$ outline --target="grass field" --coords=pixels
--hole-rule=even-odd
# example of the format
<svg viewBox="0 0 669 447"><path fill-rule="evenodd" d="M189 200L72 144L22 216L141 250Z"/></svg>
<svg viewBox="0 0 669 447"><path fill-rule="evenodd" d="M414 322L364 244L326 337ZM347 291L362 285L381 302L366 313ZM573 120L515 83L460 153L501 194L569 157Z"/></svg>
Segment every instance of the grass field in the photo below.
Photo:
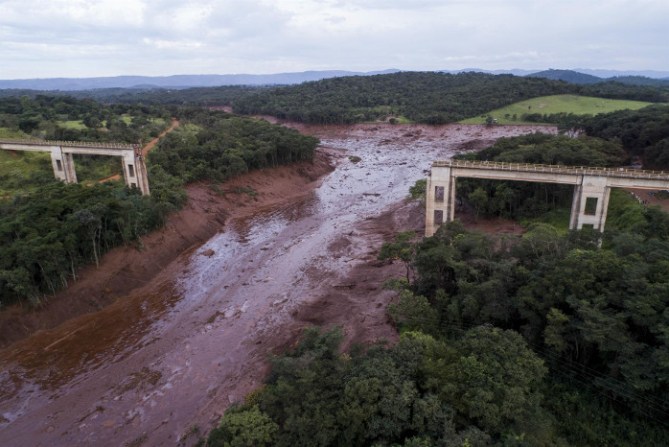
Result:
<svg viewBox="0 0 669 447"><path fill-rule="evenodd" d="M84 130L88 128L87 127L83 122L82 120L71 120L69 121L58 121L57 124L62 127L68 129L80 130Z"/></svg>
<svg viewBox="0 0 669 447"><path fill-rule="evenodd" d="M459 122L465 124L480 124L485 123L486 117L489 115L496 119L498 124L536 124L522 121L522 114L538 113L542 114L571 113L578 115L593 115L627 109L636 110L652 104L640 101L616 100L572 95L554 95L535 98L510 105L479 116L467 119Z"/></svg>
<svg viewBox="0 0 669 447"><path fill-rule="evenodd" d="M48 176L53 177L50 156L48 153L36 152L18 152L0 150L0 200L10 197L15 193L24 192L34 187L33 180L34 175Z"/></svg>
<svg viewBox="0 0 669 447"><path fill-rule="evenodd" d="M7 138L11 139L18 138L26 138L26 136L23 132L6 128L2 127L0 127L0 138Z"/></svg>

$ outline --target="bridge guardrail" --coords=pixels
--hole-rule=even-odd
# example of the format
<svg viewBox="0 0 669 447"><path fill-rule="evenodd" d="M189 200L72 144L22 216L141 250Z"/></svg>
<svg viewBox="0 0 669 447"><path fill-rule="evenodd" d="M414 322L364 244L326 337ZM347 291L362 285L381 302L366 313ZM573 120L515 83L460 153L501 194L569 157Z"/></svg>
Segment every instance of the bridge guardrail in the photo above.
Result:
<svg viewBox="0 0 669 447"><path fill-rule="evenodd" d="M121 143L95 142L71 141L49 140L27 139L0 139L0 144L4 143L9 144L24 144L42 146L80 147L110 149L115 149L128 150L135 149L137 145Z"/></svg>
<svg viewBox="0 0 669 447"><path fill-rule="evenodd" d="M591 167L579 166L549 165L540 164L518 163L510 163L491 161L449 160L433 162L433 167L447 167L470 168L474 169L479 168L506 171L533 172L563 174L580 175L584 174L591 175L605 175L613 177L620 177L640 179L648 179L669 180L669 173L662 171L655 171L624 168Z"/></svg>

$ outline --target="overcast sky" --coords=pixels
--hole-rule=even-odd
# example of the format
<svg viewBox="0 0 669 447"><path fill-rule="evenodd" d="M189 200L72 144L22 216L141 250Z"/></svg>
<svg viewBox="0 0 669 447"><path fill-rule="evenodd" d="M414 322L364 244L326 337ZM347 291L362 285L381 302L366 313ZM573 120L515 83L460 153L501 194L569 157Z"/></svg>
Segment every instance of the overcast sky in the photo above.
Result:
<svg viewBox="0 0 669 447"><path fill-rule="evenodd" d="M269 73L332 69L365 71L395 68L406 70L428 70L474 68L497 69L596 68L626 70L669 70L669 0L263 0L0 0L0 79L134 75Z"/></svg>

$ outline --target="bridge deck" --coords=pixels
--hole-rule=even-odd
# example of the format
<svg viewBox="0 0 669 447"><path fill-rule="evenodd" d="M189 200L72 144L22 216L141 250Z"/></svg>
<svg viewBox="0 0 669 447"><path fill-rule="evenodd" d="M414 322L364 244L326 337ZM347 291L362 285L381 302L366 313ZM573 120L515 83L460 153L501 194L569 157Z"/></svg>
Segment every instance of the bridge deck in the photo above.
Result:
<svg viewBox="0 0 669 447"><path fill-rule="evenodd" d="M24 145L35 146L51 146L70 147L92 149L107 149L130 150L135 149L136 145L124 143L106 142L93 142L71 141L45 140L19 139L0 139L0 144Z"/></svg>
<svg viewBox="0 0 669 447"><path fill-rule="evenodd" d="M432 167L448 167L470 169L480 169L496 171L505 171L535 173L575 175L586 175L615 177L635 179L669 180L669 173L662 171L655 171L624 168L614 168L550 165L515 163L509 163L490 161L448 160L446 161L435 161Z"/></svg>

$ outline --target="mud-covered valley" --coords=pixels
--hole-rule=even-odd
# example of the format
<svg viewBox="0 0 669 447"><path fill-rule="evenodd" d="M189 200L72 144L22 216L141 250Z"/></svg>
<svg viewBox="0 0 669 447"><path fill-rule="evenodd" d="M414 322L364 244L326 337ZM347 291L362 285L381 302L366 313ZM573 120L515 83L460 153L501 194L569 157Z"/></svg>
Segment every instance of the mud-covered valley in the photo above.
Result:
<svg viewBox="0 0 669 447"><path fill-rule="evenodd" d="M538 131L555 133L555 128L520 126L403 125L307 126L290 124L302 132L320 137L321 143L315 162L252 173L215 188L208 185L190 185L188 206L171 218L166 228L143 239L141 247L124 247L109 254L98 269L91 268L81 273L79 281L36 313L15 309L11 319L2 320L2 349L0 353L0 438L3 446L142 445L188 445L216 422L224 410L259 385L267 372L269 357L294 343L307 324L343 326L347 344L358 342L393 341L397 335L386 319L386 307L395 294L381 286L388 278L403 275L403 266L376 262L379 246L399 230L423 231L423 210L420 203L406 200L409 187L425 175L433 160L450 158L454 153L481 148L499 138Z"/></svg>

